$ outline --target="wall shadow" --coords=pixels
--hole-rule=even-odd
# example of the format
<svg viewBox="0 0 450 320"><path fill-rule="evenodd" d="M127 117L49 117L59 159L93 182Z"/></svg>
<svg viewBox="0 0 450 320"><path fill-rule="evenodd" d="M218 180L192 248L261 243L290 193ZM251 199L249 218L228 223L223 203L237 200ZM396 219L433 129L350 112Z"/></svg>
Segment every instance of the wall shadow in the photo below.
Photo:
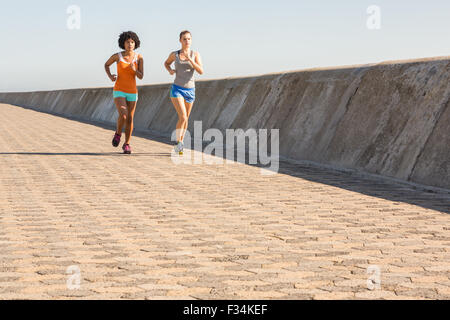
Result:
<svg viewBox="0 0 450 320"><path fill-rule="evenodd" d="M139 153L125 154L122 152L116 152L94 153L83 152L73 153L57 153L35 152L0 152L0 155L13 155L42 156L121 156L134 157L138 156L163 157L170 157L170 154L166 153Z"/></svg>
<svg viewBox="0 0 450 320"><path fill-rule="evenodd" d="M379 175L371 174L359 171L340 168L332 168L324 164L314 163L307 161L304 162L300 161L280 158L278 174L284 174L314 182L339 188L373 197L381 198L389 201L406 203L424 208L438 211L450 214L450 190L437 188L404 181ZM126 155L119 153L31 153L24 152L20 153L0 153L1 154L47 155L66 155L107 156L153 156L170 157L170 151L167 153L141 153ZM135 129L132 135L170 145L174 145L169 136L164 134L147 130ZM79 117L69 116L42 111L34 108L21 106L20 107L43 113L51 114L71 120L93 125L106 129L114 131L116 125L84 119ZM256 167L265 168L265 166L246 163L244 164ZM249 159L247 151L245 159ZM223 155L227 154L224 147ZM203 147L209 144L204 142ZM392 211L396 209L387 209Z"/></svg>

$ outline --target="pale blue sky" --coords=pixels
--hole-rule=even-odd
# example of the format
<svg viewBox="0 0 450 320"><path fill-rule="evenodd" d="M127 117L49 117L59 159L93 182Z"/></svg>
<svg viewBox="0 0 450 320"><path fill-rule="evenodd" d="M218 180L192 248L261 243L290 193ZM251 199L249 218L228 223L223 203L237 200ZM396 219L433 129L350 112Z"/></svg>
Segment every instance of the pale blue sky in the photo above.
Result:
<svg viewBox="0 0 450 320"><path fill-rule="evenodd" d="M145 56L145 78L137 84L169 83L174 79L164 70L163 63L170 51L179 48L178 35L181 30L189 29L193 36L193 48L199 51L203 57L205 74L196 79L212 79L264 74L309 68L371 63L390 60L443 56L450 56L450 0L432 0L426 1L408 0L321 0L270 0L229 0L220 2L211 0L132 1L98 0L57 0L30 1L2 1L0 12L0 38L2 42L0 53L0 91L29 91L71 88L112 86L103 69L104 63L111 54L118 52L117 39L120 32L130 30L137 32L143 45L138 51ZM71 30L67 28L68 15L66 11L69 5L78 5L81 10L81 30ZM381 8L381 30L369 30L366 25L369 15L366 11L371 4Z"/></svg>

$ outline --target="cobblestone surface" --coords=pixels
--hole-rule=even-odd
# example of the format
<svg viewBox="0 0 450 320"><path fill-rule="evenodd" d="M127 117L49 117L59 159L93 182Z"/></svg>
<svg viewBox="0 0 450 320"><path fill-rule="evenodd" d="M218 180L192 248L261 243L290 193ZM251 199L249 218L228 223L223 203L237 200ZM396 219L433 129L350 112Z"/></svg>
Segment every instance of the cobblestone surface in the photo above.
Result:
<svg viewBox="0 0 450 320"><path fill-rule="evenodd" d="M170 154L172 146L161 138L138 133L131 141L133 155L123 155L111 146L113 131L107 128L8 105L0 105L4 120L0 123L2 143L0 149L0 299L450 299L450 195L445 193L432 193L394 182L284 162L278 174L266 176L260 174L260 168L239 163L214 165L200 164L174 164Z"/></svg>

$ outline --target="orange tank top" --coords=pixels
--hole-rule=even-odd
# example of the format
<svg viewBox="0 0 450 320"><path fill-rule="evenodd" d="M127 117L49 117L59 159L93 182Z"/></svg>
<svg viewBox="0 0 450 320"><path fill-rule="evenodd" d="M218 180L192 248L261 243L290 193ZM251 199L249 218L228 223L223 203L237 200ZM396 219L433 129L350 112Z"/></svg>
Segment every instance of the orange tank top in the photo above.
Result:
<svg viewBox="0 0 450 320"><path fill-rule="evenodd" d="M119 61L117 63L117 70L118 76L114 87L114 91L120 91L126 93L137 94L136 77L136 72L132 69L131 64L125 61L121 53L118 53L119 57ZM138 55L135 51L135 55L132 63L133 63L137 66Z"/></svg>

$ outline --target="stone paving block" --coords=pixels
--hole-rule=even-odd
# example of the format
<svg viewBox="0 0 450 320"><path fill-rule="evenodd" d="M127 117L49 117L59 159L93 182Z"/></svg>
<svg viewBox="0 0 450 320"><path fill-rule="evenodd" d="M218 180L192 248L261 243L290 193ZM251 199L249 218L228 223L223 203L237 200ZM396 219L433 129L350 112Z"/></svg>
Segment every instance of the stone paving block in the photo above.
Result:
<svg viewBox="0 0 450 320"><path fill-rule="evenodd" d="M197 294L208 294L211 292L211 288L195 287L193 288L189 288L173 290L169 290L166 295L167 295L168 298L170 298L174 296L194 296Z"/></svg>
<svg viewBox="0 0 450 320"><path fill-rule="evenodd" d="M286 295L282 293L277 291L246 291L240 290L235 292L236 297L235 298L235 299L240 300L256 300L275 299L280 298Z"/></svg>
<svg viewBox="0 0 450 320"><path fill-rule="evenodd" d="M313 300L346 300L353 299L355 298L355 294L352 292L331 292L327 293L316 294L313 296Z"/></svg>
<svg viewBox="0 0 450 320"><path fill-rule="evenodd" d="M395 292L390 291L376 290L371 291L367 290L369 291L359 292L355 293L355 298L358 299L364 300L368 299L373 300L388 300L395 299L397 296Z"/></svg>

